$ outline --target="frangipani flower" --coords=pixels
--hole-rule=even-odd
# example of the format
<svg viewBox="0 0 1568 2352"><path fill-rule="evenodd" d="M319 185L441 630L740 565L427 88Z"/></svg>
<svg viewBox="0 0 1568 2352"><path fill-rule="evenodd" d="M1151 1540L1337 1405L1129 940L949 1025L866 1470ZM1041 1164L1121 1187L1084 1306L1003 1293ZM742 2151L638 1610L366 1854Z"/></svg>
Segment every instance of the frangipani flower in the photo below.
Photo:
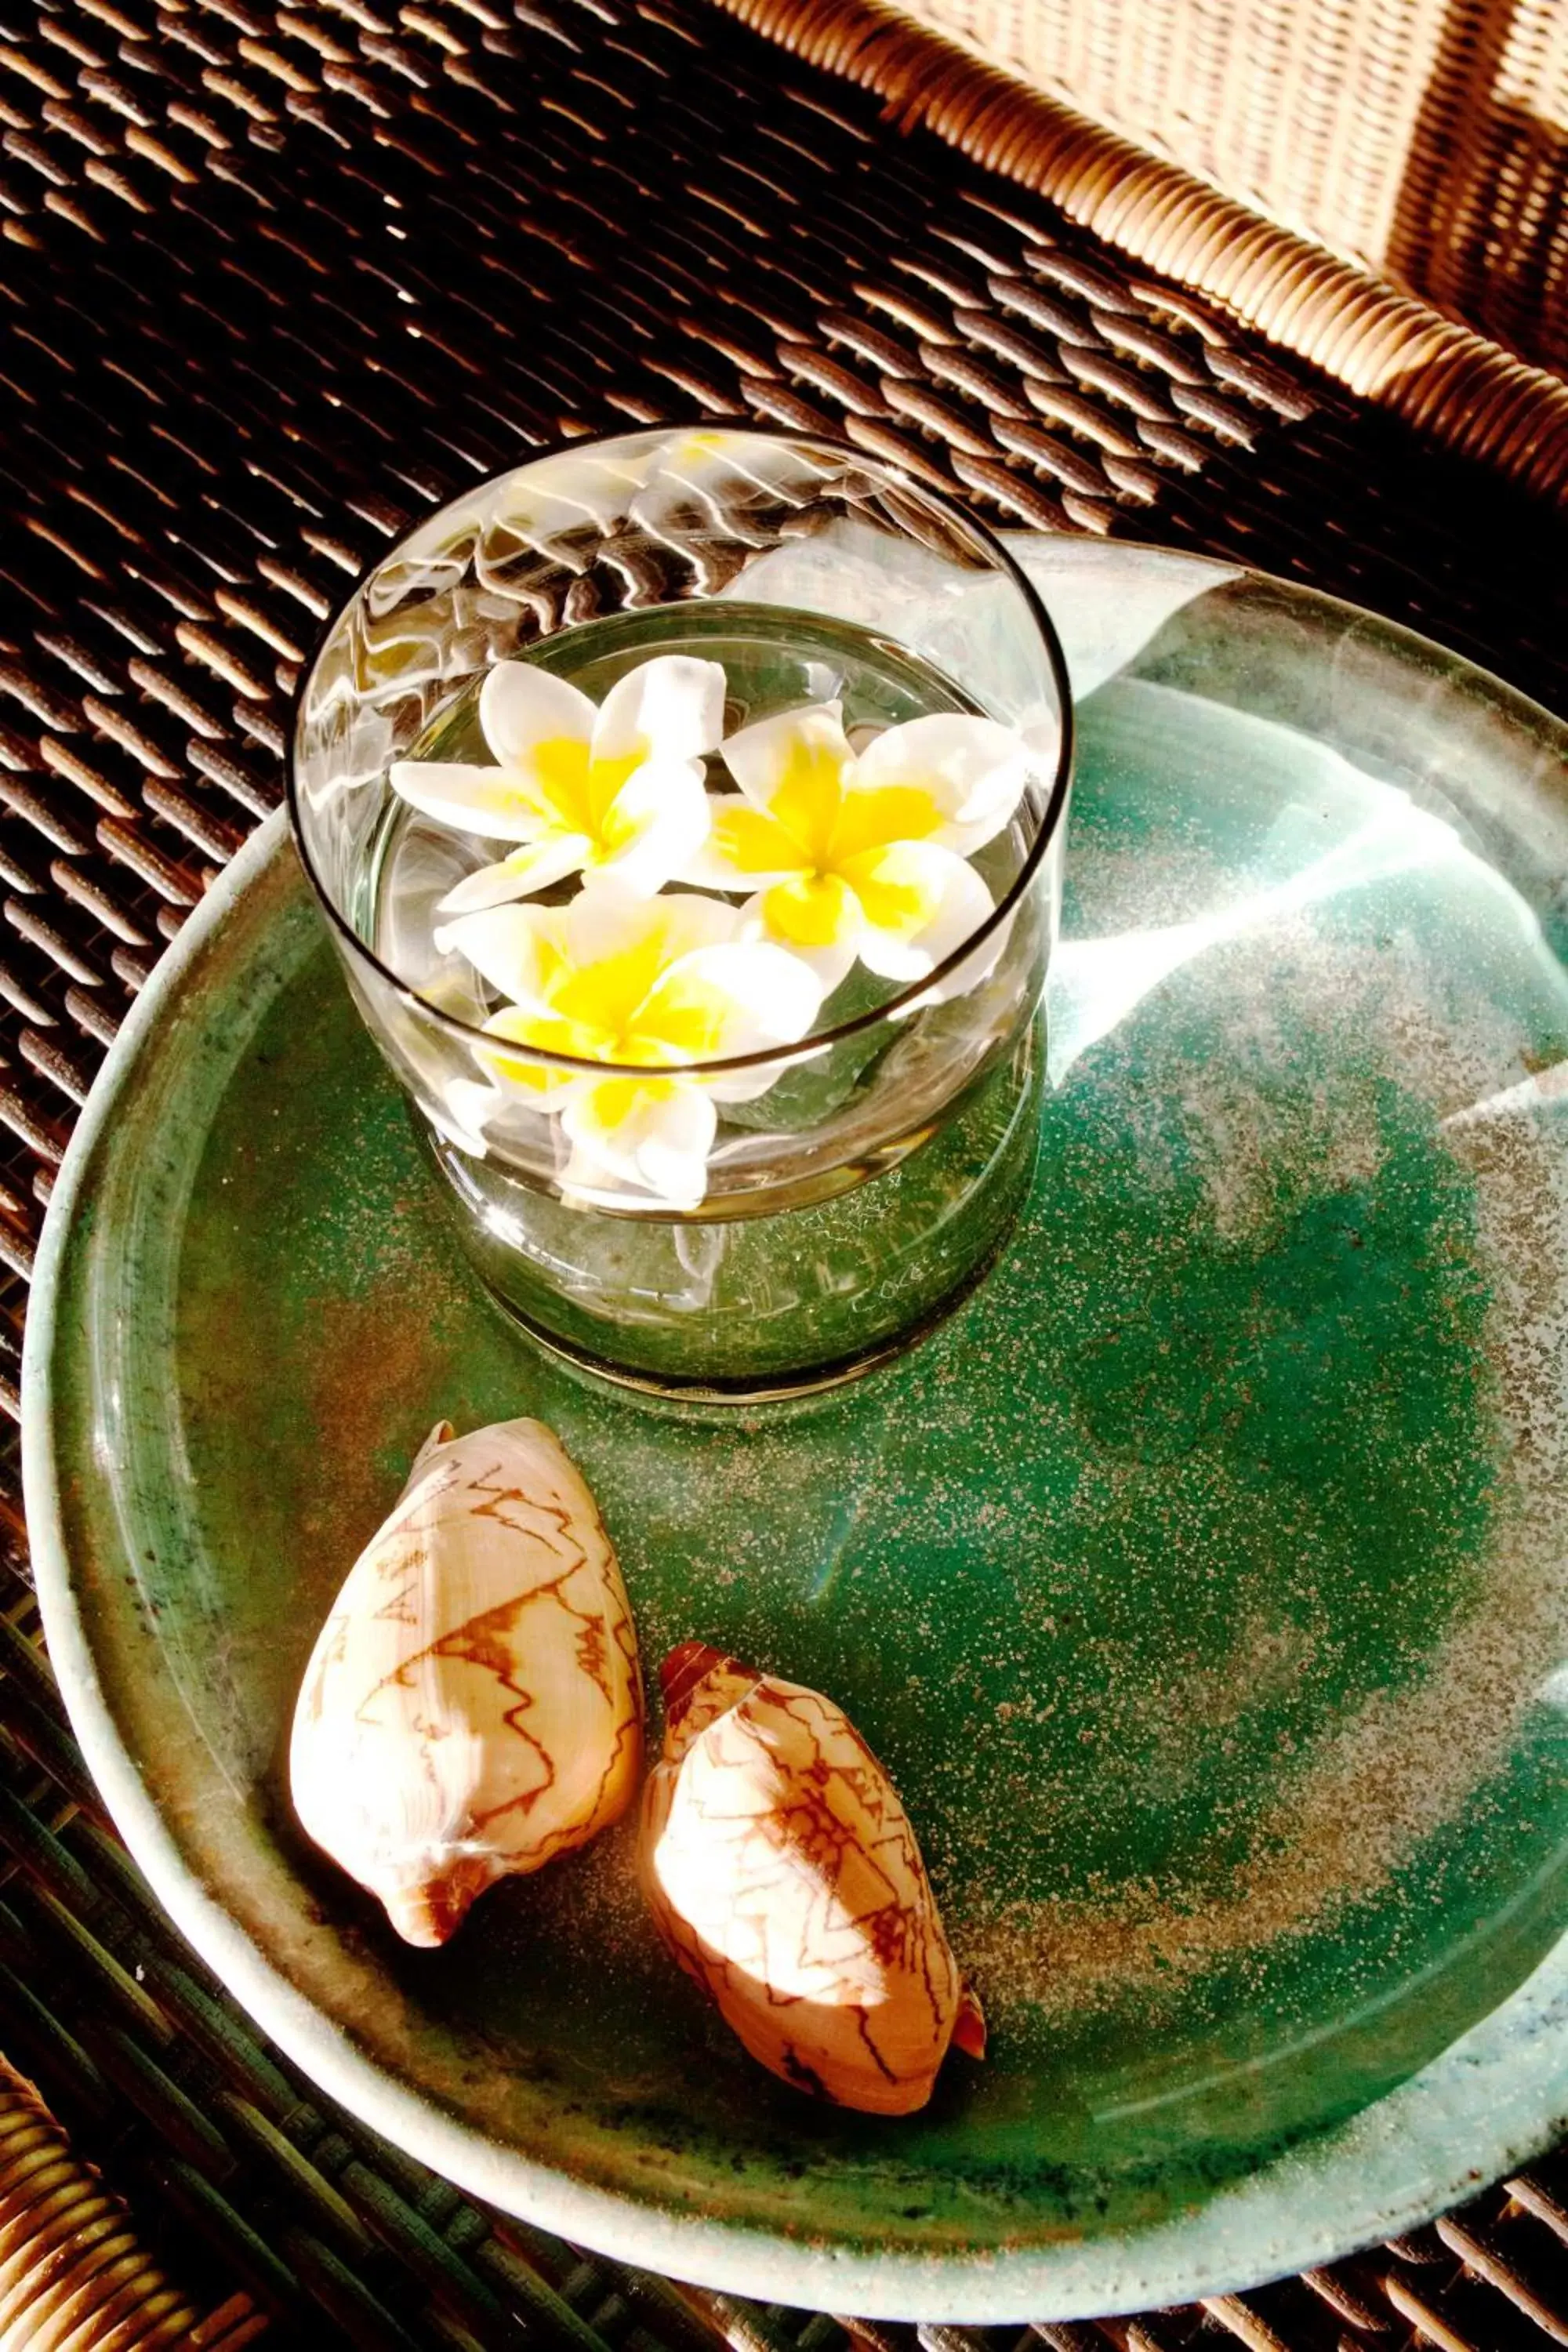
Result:
<svg viewBox="0 0 1568 2352"><path fill-rule="evenodd" d="M526 661L500 661L486 675L478 704L480 728L498 765L400 761L392 765L389 781L401 797L444 825L521 845L504 858L463 879L441 901L441 912L466 913L533 896L574 873L614 873L625 889L645 897L658 892L696 855L708 833L710 814L702 760L722 733L725 680L721 665L677 655L647 660L620 679L598 708L576 687Z"/></svg>
<svg viewBox="0 0 1568 2352"><path fill-rule="evenodd" d="M707 1189L706 1163L717 1129L716 1103L752 1098L776 1081L776 1066L718 1075L682 1075L683 1065L790 1045L808 1035L821 1005L822 985L802 961L764 941L742 939L741 911L714 899L679 892L651 898L635 896L612 877L595 878L562 908L510 904L463 917L436 935L439 949L461 952L508 1001L482 1024L498 1047L476 1050L500 1094L558 1116L573 1152L563 1183L580 1194L632 1185L678 1208L696 1207ZM531 1059L528 1047L616 1067L601 1076Z"/></svg>
<svg viewBox="0 0 1568 2352"><path fill-rule="evenodd" d="M1007 825L1032 772L1033 756L1021 736L985 718L938 713L886 730L857 757L845 734L840 704L832 702L777 715L746 727L721 746L740 792L715 797L710 838L682 869L679 878L703 887L754 893L744 910L748 930L780 943L812 964L829 991L844 978L857 957L880 977L905 983L921 979L961 945L993 911L989 888L967 859Z"/></svg>

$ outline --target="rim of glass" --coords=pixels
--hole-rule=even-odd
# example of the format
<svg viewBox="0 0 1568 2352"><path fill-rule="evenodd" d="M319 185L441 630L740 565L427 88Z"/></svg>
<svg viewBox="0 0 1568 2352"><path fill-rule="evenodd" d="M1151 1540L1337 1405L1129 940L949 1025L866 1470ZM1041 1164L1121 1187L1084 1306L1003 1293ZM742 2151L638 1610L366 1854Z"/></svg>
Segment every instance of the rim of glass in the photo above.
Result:
<svg viewBox="0 0 1568 2352"><path fill-rule="evenodd" d="M1035 837L1014 880L988 916L928 973L878 1006L789 1044L669 1066L682 1075L715 1075L767 1066L788 1066L910 1011L996 932L1022 901L1060 827L1070 785L1076 733L1070 680L1062 645L1044 602L994 530L945 495L931 490L899 467L826 436L763 427L748 417L675 417L615 433L560 440L486 478L434 509L394 545L366 565L322 632L291 705L286 761L286 800L291 835L311 890L335 931L407 1006L468 1047L478 1045L493 1055L498 1045L493 1034L447 1013L413 988L361 938L329 892L310 855L300 805L298 744L303 710L329 646L355 601L409 541L489 486L558 457L602 452L618 444L660 433L729 432L764 441L826 451L893 483L971 534L999 573L1010 582L1038 633L1059 700L1060 724L1055 772ZM658 1076L642 1065L592 1061L530 1045L528 1060L582 1076ZM713 599L683 600L708 605Z"/></svg>

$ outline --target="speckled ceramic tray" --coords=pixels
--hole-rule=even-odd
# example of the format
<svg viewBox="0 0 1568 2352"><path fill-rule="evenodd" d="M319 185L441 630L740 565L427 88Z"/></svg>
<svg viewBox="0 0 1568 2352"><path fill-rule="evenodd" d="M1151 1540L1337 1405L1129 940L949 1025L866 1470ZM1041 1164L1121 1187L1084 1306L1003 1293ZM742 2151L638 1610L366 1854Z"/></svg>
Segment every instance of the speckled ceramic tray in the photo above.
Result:
<svg viewBox="0 0 1568 2352"><path fill-rule="evenodd" d="M1547 2140L1568 2108L1568 1566L1564 1566L1568 982L1561 967L1568 826L1563 733L1494 683L1346 608L1178 559L1055 542L1026 551L1073 657L1083 732L1038 1179L1010 1252L955 1318L892 1369L807 1407L682 1421L580 1385L506 1326L468 1279L278 825L266 827L188 924L112 1053L62 1172L41 1261L26 1363L26 1487L50 1643L82 1742L127 1838L179 1924L276 2038L350 2107L476 2192L645 2264L770 2298L879 2314L996 2320L1172 2303L1323 2259L1433 2211ZM526 1411L552 1422L593 1483L622 1556L647 1660L697 1633L837 1695L887 1761L921 1832L955 1943L986 1998L994 2042L984 2068L952 2060L925 2116L893 2124L829 2113L757 2072L658 1952L633 1887L626 1833L489 1896L447 1951L413 1953L296 1832L279 1768L294 1689L322 1612L438 1412L467 1424Z"/></svg>

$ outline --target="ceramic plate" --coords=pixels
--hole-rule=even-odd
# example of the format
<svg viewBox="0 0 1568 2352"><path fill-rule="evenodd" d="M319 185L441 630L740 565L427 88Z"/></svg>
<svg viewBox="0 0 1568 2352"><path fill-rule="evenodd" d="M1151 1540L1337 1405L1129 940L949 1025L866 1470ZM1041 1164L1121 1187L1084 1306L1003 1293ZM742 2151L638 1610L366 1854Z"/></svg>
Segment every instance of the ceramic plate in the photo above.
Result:
<svg viewBox="0 0 1568 2352"><path fill-rule="evenodd" d="M637 2263L769 2299L880 2315L995 2320L1168 2304L1328 2258L1433 2212L1547 2141L1568 2106L1568 1675L1563 1363L1568 1316L1565 739L1542 713L1415 639L1279 584L1138 550L1020 545L1061 621L1080 698L1082 739L1037 1183L1006 1257L952 1320L888 1371L805 1408L679 1420L580 1385L512 1331L468 1278L277 822L264 828L184 929L109 1057L58 1184L27 1333L25 1470L49 1643L89 1759L128 1841L177 1922L259 2021L331 2095L473 2192ZM658 1949L634 1887L626 1832L488 1897L446 1951L414 1953L296 1832L279 1766L294 1690L319 1622L428 1425L527 1413L553 1424L597 1491L639 1618L645 1663L696 1634L837 1696L888 1764L921 1832L953 1939L991 2014L987 2063L951 2059L928 2112L897 2123L828 2112L755 2070Z"/></svg>

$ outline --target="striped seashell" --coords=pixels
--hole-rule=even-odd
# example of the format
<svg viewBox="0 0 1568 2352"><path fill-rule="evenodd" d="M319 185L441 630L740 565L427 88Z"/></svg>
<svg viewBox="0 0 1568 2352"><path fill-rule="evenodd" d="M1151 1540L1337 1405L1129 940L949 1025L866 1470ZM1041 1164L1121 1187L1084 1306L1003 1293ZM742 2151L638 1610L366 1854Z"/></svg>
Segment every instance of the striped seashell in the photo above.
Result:
<svg viewBox="0 0 1568 2352"><path fill-rule="evenodd" d="M458 1437L442 1422L420 1451L395 1510L355 1563L317 1641L297 1702L290 1752L291 1788L297 1814L309 1835L384 1904L397 1932L414 1945L441 1945L454 1933L476 1896L500 1876L530 1872L590 1839L626 1810L641 1770L643 1704L634 1625L614 1552L589 1490L551 1432L538 1422L516 1419Z"/></svg>
<svg viewBox="0 0 1568 2352"><path fill-rule="evenodd" d="M675 1958L708 1991L751 2054L785 2081L842 2105L884 2114L909 2114L926 2104L950 2042L981 2057L985 2033L979 2004L963 1984L938 1915L912 1827L883 1769L840 1708L818 1692L757 1672L698 1642L673 1650L660 1669L668 1719L663 1757L649 1777L644 1799L640 1860L648 1903Z"/></svg>

